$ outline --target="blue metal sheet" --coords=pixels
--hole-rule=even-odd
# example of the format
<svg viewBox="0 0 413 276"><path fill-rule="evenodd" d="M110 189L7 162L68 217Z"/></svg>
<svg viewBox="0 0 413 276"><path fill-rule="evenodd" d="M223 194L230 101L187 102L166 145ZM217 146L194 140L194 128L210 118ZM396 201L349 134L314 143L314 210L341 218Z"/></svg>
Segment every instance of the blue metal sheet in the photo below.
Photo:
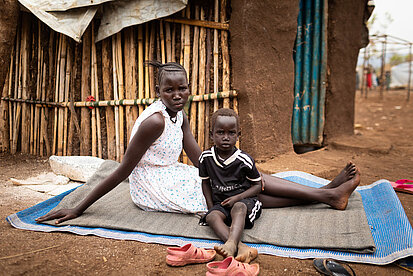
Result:
<svg viewBox="0 0 413 276"><path fill-rule="evenodd" d="M294 145L321 145L323 136L324 118L324 112L326 68L326 33L327 11L326 13L327 0L301 0L299 15L297 21L297 34L294 54L295 68L293 119L292 120L292 136Z"/></svg>

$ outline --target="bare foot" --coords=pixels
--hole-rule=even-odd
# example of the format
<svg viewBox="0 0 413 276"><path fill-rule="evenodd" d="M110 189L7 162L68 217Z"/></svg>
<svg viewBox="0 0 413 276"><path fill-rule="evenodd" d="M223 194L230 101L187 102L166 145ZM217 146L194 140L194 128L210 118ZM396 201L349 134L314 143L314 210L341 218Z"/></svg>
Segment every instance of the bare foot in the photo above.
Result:
<svg viewBox="0 0 413 276"><path fill-rule="evenodd" d="M337 187L353 178L356 172L356 168L355 164L350 161L349 161L340 173L328 184L325 186L321 188L325 189L329 189Z"/></svg>
<svg viewBox="0 0 413 276"><path fill-rule="evenodd" d="M219 254L225 258L229 256L235 256L235 255L237 251L237 244L233 241L227 240L227 242L226 243L222 245L218 245L214 246L215 251Z"/></svg>
<svg viewBox="0 0 413 276"><path fill-rule="evenodd" d="M354 176L349 180L343 183L337 187L330 190L335 193L332 195L331 200L329 205L334 208L340 210L345 210L347 206L349 197L350 197L352 193L357 187L360 183L360 174L358 169L356 167L356 170Z"/></svg>
<svg viewBox="0 0 413 276"><path fill-rule="evenodd" d="M238 253L235 259L238 261L242 262L249 263L256 258L257 258L258 254L258 253L257 249L249 247L241 242L239 242L238 245Z"/></svg>

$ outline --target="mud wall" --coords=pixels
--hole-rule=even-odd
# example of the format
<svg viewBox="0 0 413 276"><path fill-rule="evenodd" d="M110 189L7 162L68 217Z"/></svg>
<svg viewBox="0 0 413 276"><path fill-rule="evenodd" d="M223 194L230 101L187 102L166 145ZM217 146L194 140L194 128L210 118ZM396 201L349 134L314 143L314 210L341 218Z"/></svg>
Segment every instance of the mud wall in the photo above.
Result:
<svg viewBox="0 0 413 276"><path fill-rule="evenodd" d="M297 19L299 8L299 0L293 1L231 1L230 37L233 84L233 88L239 92L239 105L241 124L241 148L248 152L257 160L270 158L282 153L292 151L291 126L293 99L294 72L293 51L297 28Z"/></svg>
<svg viewBox="0 0 413 276"><path fill-rule="evenodd" d="M363 27L363 18L366 1L354 0L341 1L339 0L328 0L328 69L325 110L324 144L335 137L343 135L352 135L354 127L355 77L355 70L360 46Z"/></svg>

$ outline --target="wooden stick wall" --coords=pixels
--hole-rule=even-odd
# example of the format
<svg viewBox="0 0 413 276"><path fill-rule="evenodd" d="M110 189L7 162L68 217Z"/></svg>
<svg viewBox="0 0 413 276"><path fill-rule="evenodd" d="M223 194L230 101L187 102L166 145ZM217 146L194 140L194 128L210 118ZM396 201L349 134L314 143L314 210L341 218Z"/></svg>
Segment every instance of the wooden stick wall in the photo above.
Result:
<svg viewBox="0 0 413 276"><path fill-rule="evenodd" d="M128 28L98 43L93 42L97 30L92 23L83 36L81 44L77 44L66 36L55 32L28 13L22 13L19 29L17 34L8 76L1 93L0 110L0 151L21 152L36 155L90 155L120 161L124 154L136 118L155 98L156 73L154 68L145 66L144 61L156 59L163 62L180 62L187 70L192 96L186 108L191 129L201 148L209 148L209 118L213 112L220 107L229 107L237 110L236 92L230 90L230 62L228 46L227 1L223 0L206 1L205 5L194 5L190 2L186 9L171 17ZM183 162L189 162L184 153Z"/></svg>

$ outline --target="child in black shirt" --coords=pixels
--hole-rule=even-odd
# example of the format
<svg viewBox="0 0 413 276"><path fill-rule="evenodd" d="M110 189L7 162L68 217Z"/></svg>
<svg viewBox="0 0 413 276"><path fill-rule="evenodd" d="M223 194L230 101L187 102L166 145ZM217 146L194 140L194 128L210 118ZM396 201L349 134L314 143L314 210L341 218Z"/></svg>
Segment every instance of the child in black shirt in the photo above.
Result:
<svg viewBox="0 0 413 276"><path fill-rule="evenodd" d="M215 146L201 154L199 161L199 173L202 180L202 189L207 203L208 211L204 219L214 231L226 244L215 246L215 250L224 257L235 256L238 261L249 262L256 258L258 254L256 249L251 248L244 244L240 240L244 228L252 228L255 220L260 216L262 203L258 200L257 196L261 189L261 177L256 167L254 161L249 155L235 147L237 141L239 136L239 121L238 116L232 109L220 109L213 114L210 134Z"/></svg>

